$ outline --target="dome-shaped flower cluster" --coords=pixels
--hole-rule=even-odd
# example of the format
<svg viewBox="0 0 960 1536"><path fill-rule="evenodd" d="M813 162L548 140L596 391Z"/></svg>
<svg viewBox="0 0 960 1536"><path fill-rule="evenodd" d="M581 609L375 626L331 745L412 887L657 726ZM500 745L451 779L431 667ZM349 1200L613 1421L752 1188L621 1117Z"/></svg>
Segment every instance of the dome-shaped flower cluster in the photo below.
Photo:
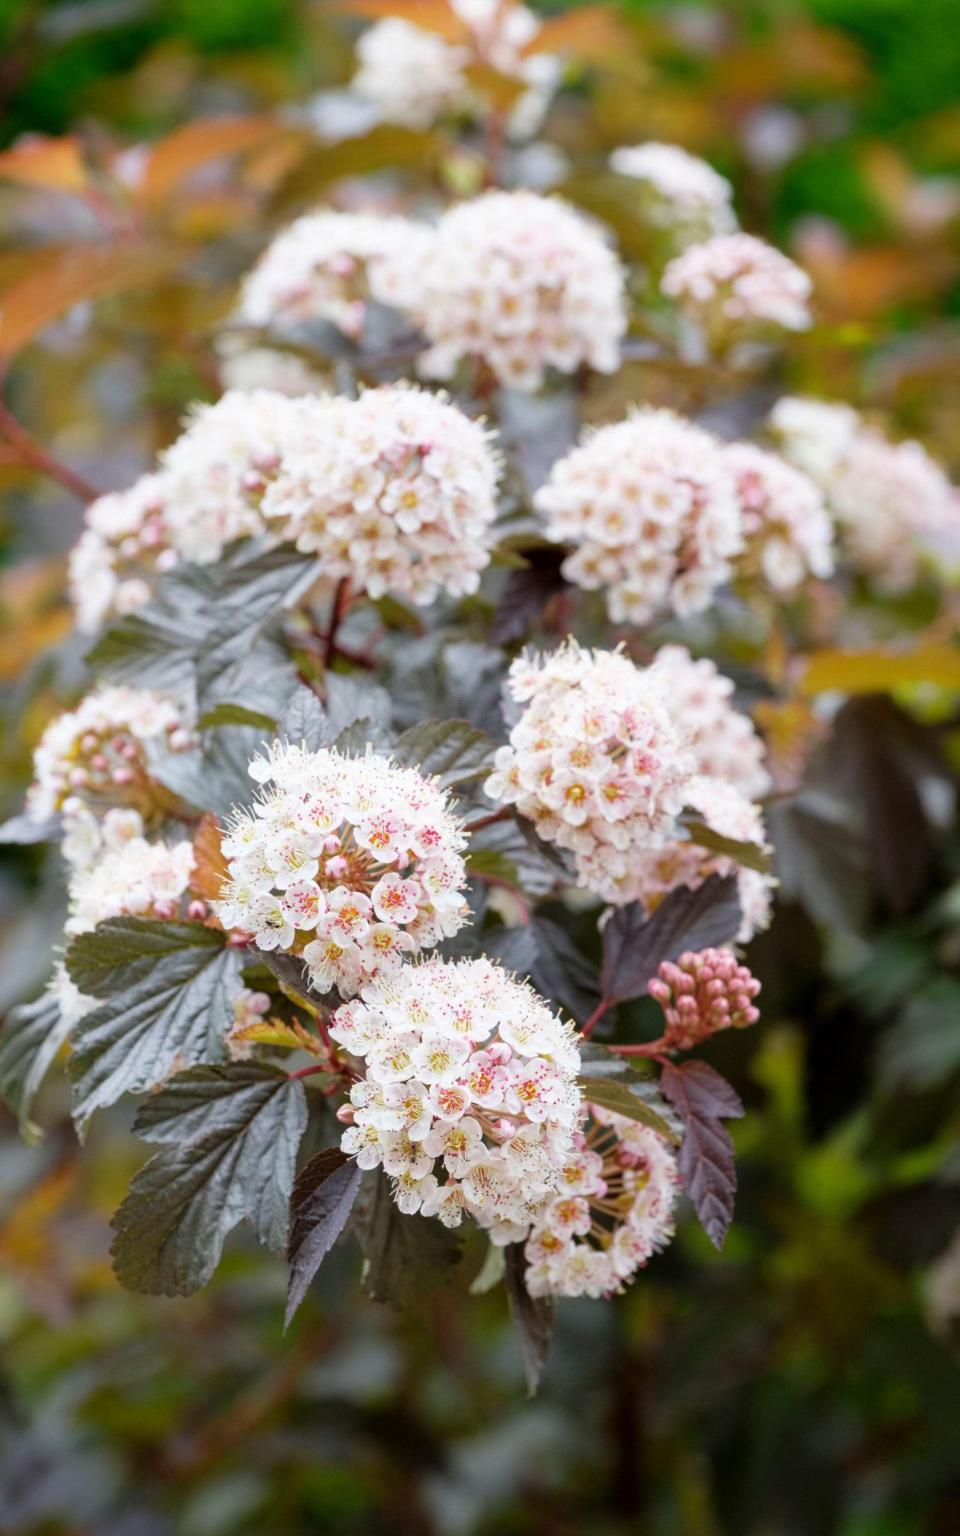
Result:
<svg viewBox="0 0 960 1536"><path fill-rule="evenodd" d="M526 1242L526 1285L531 1296L602 1297L620 1292L650 1257L668 1243L674 1232L674 1208L681 1188L676 1158L667 1141L654 1130L613 1112L592 1104L588 1122L576 1136L574 1150L560 1172L561 1191L537 1219Z"/></svg>
<svg viewBox="0 0 960 1536"><path fill-rule="evenodd" d="M789 258L768 243L742 232L719 236L689 248L667 264L660 287L698 327L712 350L721 351L735 342L760 338L778 330L801 331L811 324L809 302L813 286L807 274Z"/></svg>
<svg viewBox="0 0 960 1536"><path fill-rule="evenodd" d="M724 450L727 461L735 476L741 509L745 549L738 561L738 570L749 579L760 578L779 594L788 595L796 591L808 576L824 579L833 573L833 527L820 490L810 477L774 454L746 443L734 443Z"/></svg>
<svg viewBox="0 0 960 1536"><path fill-rule="evenodd" d="M354 995L369 977L391 974L406 955L418 952L457 932L467 919L462 823L453 813L448 796L437 781L371 752L363 757L347 757L334 750L311 751L279 741L249 765L252 778L265 787L251 808L236 810L222 844L230 872L215 908L224 926L253 933L260 948L286 950L301 955L319 992L336 987L344 995Z"/></svg>
<svg viewBox="0 0 960 1536"><path fill-rule="evenodd" d="M363 998L340 1007L330 1025L331 1036L364 1064L364 1076L351 1090L352 1122L343 1133L341 1145L364 1168L382 1167L393 1181L394 1197L403 1212L436 1216L447 1226L457 1226L467 1213L498 1242L507 1243L526 1236L531 1221L557 1190L580 1116L581 1100L576 1078L580 1062L573 1026L554 1014L530 986L484 958L453 963L435 959L402 969L364 988Z"/></svg>
<svg viewBox="0 0 960 1536"><path fill-rule="evenodd" d="M676 962L666 961L659 966L657 976L648 983L648 993L661 1005L665 1020L665 1029L660 1043L665 1051L689 1050L717 1032L729 1028L745 1028L756 1022L760 1015L754 1001L761 989L760 984L747 967L740 964L729 950L711 948L702 951L682 953Z"/></svg>
<svg viewBox="0 0 960 1536"><path fill-rule="evenodd" d="M508 126L512 136L523 137L535 132L561 75L560 60L547 54L526 52L542 25L530 9L509 0L451 0L451 36L443 37L400 17L386 17L367 30L356 44L360 67L352 82L353 90L379 110L382 120L413 128L425 128L444 115L477 109L482 103L483 88L476 89L468 74L471 64L481 64L527 87L510 111Z"/></svg>
<svg viewBox="0 0 960 1536"><path fill-rule="evenodd" d="M432 377L449 378L463 358L482 359L501 384L529 392L541 388L547 367L569 374L584 364L605 373L615 370L619 362L619 343L627 327L623 272L602 231L564 202L525 191L493 191L449 209L438 222L432 247L420 273L419 295L412 311L432 347L419 360L420 371Z"/></svg>
<svg viewBox="0 0 960 1536"><path fill-rule="evenodd" d="M489 558L490 527L495 517L499 462L483 423L470 419L443 396L403 384L367 390L356 401L333 396L318 402L301 402L284 438L278 464L263 492L259 507L271 532L318 556L321 575L332 580L345 576L374 598L392 592L422 604L432 601L439 589L456 596L475 591Z"/></svg>
<svg viewBox="0 0 960 1536"><path fill-rule="evenodd" d="M856 410L845 404L800 397L782 396L769 415L767 426L787 459L810 476L824 490L831 475L847 452L860 427L860 417Z"/></svg>
<svg viewBox="0 0 960 1536"><path fill-rule="evenodd" d="M616 172L639 182L642 213L654 227L668 231L685 245L736 230L737 222L732 207L732 185L705 161L675 145L653 142L642 145L615 149L610 158L611 168Z"/></svg>
<svg viewBox="0 0 960 1536"><path fill-rule="evenodd" d="M626 420L595 430L556 464L535 498L535 506L546 517L548 538L576 546L562 567L566 577L588 590L604 587L612 621L645 624L667 608L683 617L703 609L730 573L730 562L742 549L741 518L734 476L720 443L708 433L667 410L646 408L635 411Z"/></svg>
<svg viewBox="0 0 960 1536"><path fill-rule="evenodd" d="M263 327L325 320L355 340L362 332L369 299L401 308L412 300L419 267L433 239L428 227L400 217L322 211L302 216L276 236L243 282L236 317L241 323Z"/></svg>
<svg viewBox="0 0 960 1536"><path fill-rule="evenodd" d="M108 617L130 613L149 599L153 577L176 563L176 551L171 548L165 514L169 490L164 475L151 473L142 475L129 489L100 496L86 508L83 531L69 558L69 588L79 630L84 633L94 632Z"/></svg>
<svg viewBox="0 0 960 1536"><path fill-rule="evenodd" d="M154 788L147 766L146 747L163 745L176 752L192 746L193 737L179 707L169 699L150 691L118 687L102 687L85 696L78 706L57 716L46 728L34 753L34 780L27 793L26 807L28 815L41 821L64 809L67 801L99 808L120 804L148 812L154 805Z"/></svg>
<svg viewBox="0 0 960 1536"><path fill-rule="evenodd" d="M213 404L195 407L182 434L160 457L167 484L166 520L171 544L184 559L206 564L218 560L229 543L263 530L257 504L267 475L277 470L283 429L303 403L273 391L261 389L248 392L230 390Z"/></svg>
<svg viewBox="0 0 960 1536"><path fill-rule="evenodd" d="M560 651L539 660L518 659L509 672L509 688L514 698L528 706L511 732L509 744L497 750L494 771L483 787L492 799L513 805L534 822L541 837L574 853L580 884L613 903L633 900L631 871L642 852L659 846L672 832L697 765L673 719L664 687L652 668L640 672L623 653L586 651L570 640Z"/></svg>
<svg viewBox="0 0 960 1536"><path fill-rule="evenodd" d="M671 716L695 759L698 773L713 776L731 784L750 800L770 792L771 780L765 761L765 746L750 718L732 705L734 685L708 657L694 659L684 646L667 644L658 650L651 669L659 681Z"/></svg>
<svg viewBox="0 0 960 1536"><path fill-rule="evenodd" d="M712 874L736 877L742 924L735 938L743 944L769 924L775 882L770 874L739 863L733 858L700 845L677 828L675 837L657 846L640 847L632 856L619 882L618 902L638 901L651 913L669 892L681 885L696 889ZM683 802L709 830L720 837L765 848L765 833L762 813L733 784L702 774L687 783Z"/></svg>
<svg viewBox="0 0 960 1536"><path fill-rule="evenodd" d="M881 589L896 593L912 586L926 567L952 580L960 573L960 494L919 442L893 443L846 406L788 398L781 401L770 417L770 427L779 438L787 456L815 476L839 525L847 553L856 568L869 574Z"/></svg>
<svg viewBox="0 0 960 1536"><path fill-rule="evenodd" d="M187 840L169 846L161 842L153 843L138 835L110 847L93 864L75 869L69 884L69 913L65 932L74 935L91 931L108 918L128 915L168 920L178 915L181 898L187 893L194 866L194 846Z"/></svg>

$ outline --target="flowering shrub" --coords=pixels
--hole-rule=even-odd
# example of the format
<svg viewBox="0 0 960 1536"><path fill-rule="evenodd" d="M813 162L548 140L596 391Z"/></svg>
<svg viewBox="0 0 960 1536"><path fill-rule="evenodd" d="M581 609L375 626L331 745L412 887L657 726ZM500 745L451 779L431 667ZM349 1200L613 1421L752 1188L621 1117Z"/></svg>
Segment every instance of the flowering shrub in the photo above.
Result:
<svg viewBox="0 0 960 1536"><path fill-rule="evenodd" d="M115 1219L115 1272L130 1289L176 1296L203 1286L239 1220L290 1261L290 1316L342 1232L361 1243L366 1288L379 1299L434 1282L467 1258L482 1285L504 1276L533 1378L543 1363L553 1297L614 1298L668 1244L688 1202L718 1248L734 1215L733 1144L723 1122L744 1112L734 1089L698 1051L760 1019L748 944L770 924L780 890L828 928L836 882L796 858L858 829L892 909L915 867L874 837L878 805L906 818L901 839L925 860L951 800L919 722L942 698L901 693L914 712L858 695L957 678L945 640L960 562L960 502L946 474L918 442L899 442L849 406L773 394L820 319L812 278L791 258L737 227L731 183L676 145L603 143L600 193L563 161L578 137L574 92L554 143L527 143L573 60L596 49L565 16L541 22L522 6L460 0L413 20L368 7L351 92L327 108L361 114L367 133L320 131L300 162L302 122L289 123L254 169L293 222L270 233L210 319L197 400L130 486L88 497L68 582L85 658L64 644L54 683L79 703L38 707L32 785L4 837L60 843L67 910L47 991L12 1014L0 1035L0 1089L21 1117L63 1045L78 1128L128 1094L145 1095L134 1128L162 1148L137 1176ZM404 176L377 160L371 112L406 129ZM891 651L892 594L916 622L915 654ZM76 491L78 476L30 443L26 463ZM135 164L113 164L117 208L135 207ZM889 766L893 791L875 786L876 757ZM609 183L620 215L603 222ZM936 782L915 791L915 762ZM184 356L199 343L184 319Z"/></svg>

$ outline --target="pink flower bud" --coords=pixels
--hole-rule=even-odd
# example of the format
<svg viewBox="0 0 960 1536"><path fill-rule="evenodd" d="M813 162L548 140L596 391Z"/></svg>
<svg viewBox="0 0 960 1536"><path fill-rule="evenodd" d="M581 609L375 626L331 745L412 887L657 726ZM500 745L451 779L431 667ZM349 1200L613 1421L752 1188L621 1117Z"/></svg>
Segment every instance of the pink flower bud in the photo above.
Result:
<svg viewBox="0 0 960 1536"><path fill-rule="evenodd" d="M345 1125L349 1125L353 1123L354 1119L354 1107L348 1103L344 1103L336 1109L335 1116L339 1122Z"/></svg>
<svg viewBox="0 0 960 1536"><path fill-rule="evenodd" d="M114 784L121 787L131 784L135 778L133 771L128 768L118 768L112 772L111 777Z"/></svg>
<svg viewBox="0 0 960 1536"><path fill-rule="evenodd" d="M195 899L190 902L187 907L187 917L193 920L203 921L209 913L205 901Z"/></svg>
<svg viewBox="0 0 960 1536"><path fill-rule="evenodd" d="M504 1065L510 1060L513 1054L512 1048L505 1042L499 1040L492 1043L487 1049L487 1053L492 1061L498 1065Z"/></svg>

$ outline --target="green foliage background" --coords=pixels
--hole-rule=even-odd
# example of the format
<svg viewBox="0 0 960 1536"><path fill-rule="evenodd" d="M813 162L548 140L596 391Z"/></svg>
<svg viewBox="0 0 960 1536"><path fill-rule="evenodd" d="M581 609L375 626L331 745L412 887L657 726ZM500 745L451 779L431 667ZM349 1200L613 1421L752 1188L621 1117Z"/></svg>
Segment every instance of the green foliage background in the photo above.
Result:
<svg viewBox="0 0 960 1536"><path fill-rule="evenodd" d="M0 1113L0 1531L5 1536L285 1536L383 1531L431 1536L953 1536L960 1528L960 1371L948 1321L931 1317L929 1274L960 1225L960 943L960 845L947 839L904 901L897 889L897 854L910 829L887 823L892 884L871 896L864 870L801 830L780 917L751 953L764 985L762 1026L707 1053L743 1094L749 1113L735 1128L741 1183L736 1222L720 1256L692 1223L618 1304L565 1303L542 1394L528 1403L501 1292L469 1299L462 1288L426 1295L416 1313L401 1317L358 1298L355 1250L337 1251L285 1339L280 1334L285 1277L279 1264L235 1240L212 1288L188 1302L153 1301L120 1292L109 1271L107 1221L139 1160L118 1119L100 1124L78 1159L60 1084L50 1085L39 1118L52 1128L39 1146L22 1147L10 1117ZM938 240L946 260L924 265L930 246L902 201L917 180L960 172L960 36L956 0L746 0L717 7L635 5L638 20L719 26L723 37L709 58L675 32L668 46L653 32L643 135L688 140L735 176L748 225L794 247L826 218L847 243L833 275L837 321L848 303L866 334L827 381L815 355L801 356L792 383L877 401L958 467L957 219ZM297 0L99 0L29 4L0 5L2 134L59 133L93 122L123 137L155 136L200 113L277 107L344 78L344 37ZM10 718L0 768L11 809L22 791L30 743L71 671L43 672L44 567L29 566L38 591L31 607L12 562L56 553L72 538L75 514L13 477L1 530L10 570L2 598L14 663L3 672ZM96 390L76 382L68 346L13 379L39 430L68 431L121 484L143 429L117 411L115 379L98 422ZM2 1005L39 980L58 924L53 874L26 853L7 859L0 884ZM159 343L141 397L158 441L169 437L181 406L205 387L191 360ZM760 171L742 153L743 122L760 106L808 129L783 163ZM813 65L780 42L800 23L823 28ZM874 272L881 251L894 277L865 311L860 255ZM747 49L747 87L733 66ZM955 721L941 708L947 750ZM951 1293L960 1312L960 1262Z"/></svg>

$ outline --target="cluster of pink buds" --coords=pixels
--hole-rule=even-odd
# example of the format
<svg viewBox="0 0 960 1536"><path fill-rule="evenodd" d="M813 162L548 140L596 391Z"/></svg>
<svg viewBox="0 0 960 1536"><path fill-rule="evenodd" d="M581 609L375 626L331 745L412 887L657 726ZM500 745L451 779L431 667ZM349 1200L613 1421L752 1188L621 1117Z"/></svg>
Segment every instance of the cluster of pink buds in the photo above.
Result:
<svg viewBox="0 0 960 1536"><path fill-rule="evenodd" d="M745 1028L757 1021L760 1012L753 1002L760 990L760 982L727 950L710 948L699 952L683 952L677 962L664 961L659 967L657 976L648 983L648 992L661 1006L667 1024L659 1045L665 1051L689 1050L713 1034L730 1027Z"/></svg>

